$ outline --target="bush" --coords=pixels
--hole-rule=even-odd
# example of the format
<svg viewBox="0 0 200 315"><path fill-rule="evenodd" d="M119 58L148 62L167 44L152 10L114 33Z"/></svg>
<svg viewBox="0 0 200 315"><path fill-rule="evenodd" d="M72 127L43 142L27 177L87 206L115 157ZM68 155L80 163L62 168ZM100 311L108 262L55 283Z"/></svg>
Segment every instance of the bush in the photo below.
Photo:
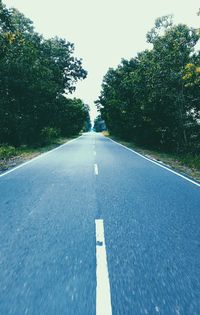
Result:
<svg viewBox="0 0 200 315"><path fill-rule="evenodd" d="M56 138L58 138L60 134L60 133L59 129L51 127L45 127L41 130L41 134L40 143L41 145L50 144L54 142Z"/></svg>
<svg viewBox="0 0 200 315"><path fill-rule="evenodd" d="M15 155L16 155L16 149L14 147L10 146L1 146L0 149L0 159L7 159Z"/></svg>
<svg viewBox="0 0 200 315"><path fill-rule="evenodd" d="M180 157L182 163L190 167L191 168L195 168L199 170L200 170L200 155L196 154L196 155L187 154Z"/></svg>

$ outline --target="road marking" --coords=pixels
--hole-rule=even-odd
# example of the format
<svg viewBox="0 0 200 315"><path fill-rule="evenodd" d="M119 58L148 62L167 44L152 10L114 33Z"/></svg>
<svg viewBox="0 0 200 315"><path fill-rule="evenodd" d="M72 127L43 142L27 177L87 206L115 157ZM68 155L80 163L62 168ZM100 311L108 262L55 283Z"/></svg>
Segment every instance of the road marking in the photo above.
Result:
<svg viewBox="0 0 200 315"><path fill-rule="evenodd" d="M94 167L94 174L97 175L98 175L98 166L95 162Z"/></svg>
<svg viewBox="0 0 200 315"><path fill-rule="evenodd" d="M104 233L104 227L103 220L101 219L97 219L95 220L96 230L96 278L97 282L96 293L96 315L112 315L111 297L110 290L109 274L108 271L107 260L106 249Z"/></svg>
<svg viewBox="0 0 200 315"><path fill-rule="evenodd" d="M2 177L22 167L23 167L28 164L33 162L34 161L43 157L59 149L64 146L69 144L77 140L81 137L84 135L82 135L80 136L75 139L73 139L53 149L49 151L39 155L37 157L33 158L30 160L15 167L7 171L2 174L0 174L0 177Z"/></svg>
<svg viewBox="0 0 200 315"><path fill-rule="evenodd" d="M96 151L93 151L94 156L96 156Z"/></svg>
<svg viewBox="0 0 200 315"><path fill-rule="evenodd" d="M147 160L152 163L155 164L160 167L165 169L170 172L188 181L189 182L190 182L199 187L200 187L200 183L198 183L191 179L171 169L166 166L162 165L158 162L152 160L135 151L134 150L127 147L115 141L110 138L108 138L109 140L130 151L141 157L146 160Z"/></svg>

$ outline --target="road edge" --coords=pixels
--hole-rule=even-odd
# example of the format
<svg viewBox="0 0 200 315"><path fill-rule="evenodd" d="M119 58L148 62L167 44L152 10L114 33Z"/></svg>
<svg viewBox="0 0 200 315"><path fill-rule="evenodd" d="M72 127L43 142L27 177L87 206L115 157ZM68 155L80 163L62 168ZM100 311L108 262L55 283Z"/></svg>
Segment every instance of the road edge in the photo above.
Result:
<svg viewBox="0 0 200 315"><path fill-rule="evenodd" d="M109 137L106 137L106 138L124 148L141 157L146 160L147 160L152 163L157 165L164 169L165 169L174 174L199 187L200 187L200 183L196 181L195 180L188 177L187 176L180 173L170 168L165 165L151 159L132 149L114 140Z"/></svg>
<svg viewBox="0 0 200 315"><path fill-rule="evenodd" d="M76 138L68 141L63 144L57 146L57 147L50 150L46 152L42 153L35 157L25 162L23 162L17 166L14 167L0 174L0 178L12 172L13 172L18 169L25 166L30 163L34 162L34 161L47 155L61 148L62 147L75 141L84 135L81 135Z"/></svg>

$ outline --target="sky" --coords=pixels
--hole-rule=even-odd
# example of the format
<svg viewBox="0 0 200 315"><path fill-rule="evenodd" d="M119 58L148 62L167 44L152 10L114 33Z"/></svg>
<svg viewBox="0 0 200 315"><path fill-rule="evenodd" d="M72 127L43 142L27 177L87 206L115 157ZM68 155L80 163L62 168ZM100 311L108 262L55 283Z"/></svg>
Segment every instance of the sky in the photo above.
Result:
<svg viewBox="0 0 200 315"><path fill-rule="evenodd" d="M92 121L97 114L94 102L100 94L103 77L110 67L116 67L120 62L122 58L129 59L136 56L137 53L149 47L146 41L146 34L154 25L155 19L164 15L173 14L175 23L183 23L196 28L200 28L200 17L196 14L200 8L200 4L199 0L192 0L188 1L178 0L104 0L58 0L54 1L46 0L2 0L9 7L15 7L23 13L33 21L36 31L44 35L46 39L57 35L75 44L75 55L83 60L83 67L88 71L88 75L86 79L78 83L76 91L72 96L80 98L91 107L91 112L90 110Z"/></svg>

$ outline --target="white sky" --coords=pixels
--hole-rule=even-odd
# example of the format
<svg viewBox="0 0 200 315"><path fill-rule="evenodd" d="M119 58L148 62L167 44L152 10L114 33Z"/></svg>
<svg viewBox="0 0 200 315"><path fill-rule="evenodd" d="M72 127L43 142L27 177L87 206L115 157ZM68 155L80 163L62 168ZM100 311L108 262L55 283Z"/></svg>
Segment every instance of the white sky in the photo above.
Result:
<svg viewBox="0 0 200 315"><path fill-rule="evenodd" d="M120 62L121 58L130 58L147 47L146 38L146 34L153 26L156 18L168 14L174 14L174 19L175 23L185 23L190 26L196 27L200 27L200 18L196 14L200 6L200 0L137 0L55 0L2 0L9 7L14 7L18 9L33 21L37 32L41 33L47 38L57 35L75 44L75 55L83 59L83 66L88 72L88 78L77 84L77 90L73 96L81 98L85 103L90 104L92 120L96 115L95 107L93 103L98 97L100 93L102 80L109 67L116 67Z"/></svg>

